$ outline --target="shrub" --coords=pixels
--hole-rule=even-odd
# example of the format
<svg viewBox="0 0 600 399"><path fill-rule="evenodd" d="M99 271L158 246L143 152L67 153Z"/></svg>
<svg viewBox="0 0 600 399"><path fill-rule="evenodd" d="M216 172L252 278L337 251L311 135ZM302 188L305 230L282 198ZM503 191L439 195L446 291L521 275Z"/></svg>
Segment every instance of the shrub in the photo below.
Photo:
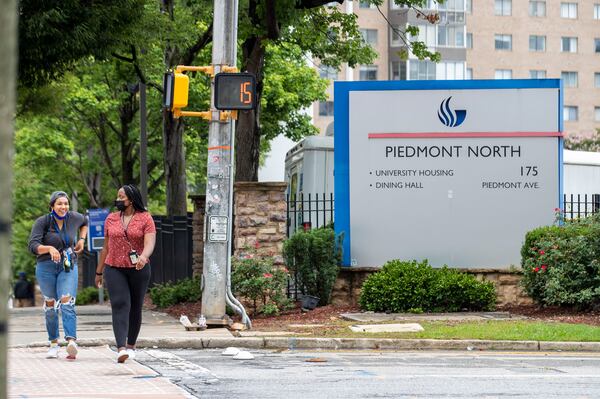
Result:
<svg viewBox="0 0 600 399"><path fill-rule="evenodd" d="M361 308L368 311L389 312L411 312L418 313L424 311L490 310L495 307L496 295L492 282L480 282L474 276L444 267L440 269L433 269L426 260L419 263L415 260L409 261L392 260L386 263L381 270L368 277L363 284L359 301Z"/></svg>
<svg viewBox="0 0 600 399"><path fill-rule="evenodd" d="M336 237L333 229L326 227L303 231L298 231L290 238L284 242L283 251L286 263L295 277L297 286L301 289L302 293L315 296L320 298L319 305L325 305L329 303L331 294L338 272L338 268L342 258L341 248L342 236Z"/></svg>
<svg viewBox="0 0 600 399"><path fill-rule="evenodd" d="M572 306L583 309L600 305L600 220L597 215L577 222L568 222L560 226L555 226L537 229L527 233L525 243L521 251L522 257L523 278L521 282L524 289L532 298L536 302L542 305Z"/></svg>
<svg viewBox="0 0 600 399"><path fill-rule="evenodd" d="M169 282L162 284L158 284L150 289L150 297L155 305L161 308L167 307L178 303L187 302L195 302L201 300L202 292L199 278L195 277L196 278L187 278L175 283Z"/></svg>
<svg viewBox="0 0 600 399"><path fill-rule="evenodd" d="M97 303L99 300L99 292L98 288L94 287L87 287L78 291L76 298L76 305L86 305L92 303ZM108 294L107 290L104 290L104 300L108 299Z"/></svg>
<svg viewBox="0 0 600 399"><path fill-rule="evenodd" d="M274 266L272 257L266 257L258 256L256 251L246 249L240 256L232 259L232 291L252 304L253 314L261 313L267 315L277 314L282 310L288 307L290 303L285 294L286 284L289 276L288 272L285 268Z"/></svg>

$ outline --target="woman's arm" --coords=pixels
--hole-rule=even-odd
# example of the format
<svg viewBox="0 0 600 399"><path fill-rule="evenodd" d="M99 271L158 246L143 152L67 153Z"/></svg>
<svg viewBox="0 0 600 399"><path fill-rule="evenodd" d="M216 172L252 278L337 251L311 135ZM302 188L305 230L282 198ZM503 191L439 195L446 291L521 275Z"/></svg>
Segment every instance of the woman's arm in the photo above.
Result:
<svg viewBox="0 0 600 399"><path fill-rule="evenodd" d="M84 225L80 227L79 232L79 238L76 243L74 250L77 254L81 253L83 250L85 245L85 239L87 238L88 226Z"/></svg>
<svg viewBox="0 0 600 399"><path fill-rule="evenodd" d="M146 233L144 236L144 248L142 252L136 265L136 269L141 269L148 263L149 259L153 252L155 246L156 238L156 232Z"/></svg>
<svg viewBox="0 0 600 399"><path fill-rule="evenodd" d="M102 286L103 278L103 272L105 265L105 260L107 256L108 252L109 237L105 236L103 247L100 253L98 264L96 268L96 274L95 279L96 287L100 288Z"/></svg>
<svg viewBox="0 0 600 399"><path fill-rule="evenodd" d="M45 233L47 220L44 220L44 218L39 218L33 225L28 244L29 250L35 255L50 254L51 259L55 262L59 262L61 258L59 251L55 247L48 245L43 245L43 241Z"/></svg>

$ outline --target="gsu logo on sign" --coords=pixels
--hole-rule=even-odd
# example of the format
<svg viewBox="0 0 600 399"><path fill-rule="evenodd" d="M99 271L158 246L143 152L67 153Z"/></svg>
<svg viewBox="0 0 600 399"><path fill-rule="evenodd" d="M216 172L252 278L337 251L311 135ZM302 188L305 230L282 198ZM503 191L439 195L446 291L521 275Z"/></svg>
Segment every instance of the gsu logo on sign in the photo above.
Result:
<svg viewBox="0 0 600 399"><path fill-rule="evenodd" d="M465 110L458 110L454 111L450 108L449 104L452 97L451 96L441 102L438 112L438 117L441 122L446 126L451 127L456 127L462 124L465 120L467 111Z"/></svg>

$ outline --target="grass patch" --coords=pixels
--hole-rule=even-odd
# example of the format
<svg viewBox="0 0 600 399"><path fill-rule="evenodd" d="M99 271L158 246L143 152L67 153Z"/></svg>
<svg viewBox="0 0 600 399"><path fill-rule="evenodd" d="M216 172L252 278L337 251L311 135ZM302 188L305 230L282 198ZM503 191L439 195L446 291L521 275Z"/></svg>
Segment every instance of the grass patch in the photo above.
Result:
<svg viewBox="0 0 600 399"><path fill-rule="evenodd" d="M415 333L357 333L350 331L348 327L353 324L362 324L349 322L339 322L324 328L307 329L303 332L311 332L313 336L347 338L394 338L417 339L470 339L493 340L521 340L544 341L566 341L589 342L600 341L600 327L577 324L531 321L485 321L447 322L435 321L433 322L419 322L426 331Z"/></svg>

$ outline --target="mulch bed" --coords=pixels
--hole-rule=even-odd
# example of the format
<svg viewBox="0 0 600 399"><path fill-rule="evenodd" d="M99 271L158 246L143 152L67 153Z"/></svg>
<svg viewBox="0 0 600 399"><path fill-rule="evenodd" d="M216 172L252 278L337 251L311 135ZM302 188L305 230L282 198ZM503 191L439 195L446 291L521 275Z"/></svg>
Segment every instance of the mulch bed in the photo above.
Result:
<svg viewBox="0 0 600 399"><path fill-rule="evenodd" d="M254 329L261 330L286 330L288 325L293 324L330 324L340 320L340 313L360 312L359 307L347 306L337 306L329 305L306 312L302 311L299 306L294 309L285 311L277 316L268 316L260 315L251 317ZM581 311L574 309L555 307L546 307L542 308L536 305L525 305L521 306L505 306L496 310L510 312L511 314L525 316L534 320L559 322L600 326L600 309L591 311ZM187 315L190 319L196 319L201 313L201 302L177 304L160 310L167 313L177 319L183 314ZM145 308L157 310L147 296L145 303ZM235 315L234 320L239 321L239 317Z"/></svg>

